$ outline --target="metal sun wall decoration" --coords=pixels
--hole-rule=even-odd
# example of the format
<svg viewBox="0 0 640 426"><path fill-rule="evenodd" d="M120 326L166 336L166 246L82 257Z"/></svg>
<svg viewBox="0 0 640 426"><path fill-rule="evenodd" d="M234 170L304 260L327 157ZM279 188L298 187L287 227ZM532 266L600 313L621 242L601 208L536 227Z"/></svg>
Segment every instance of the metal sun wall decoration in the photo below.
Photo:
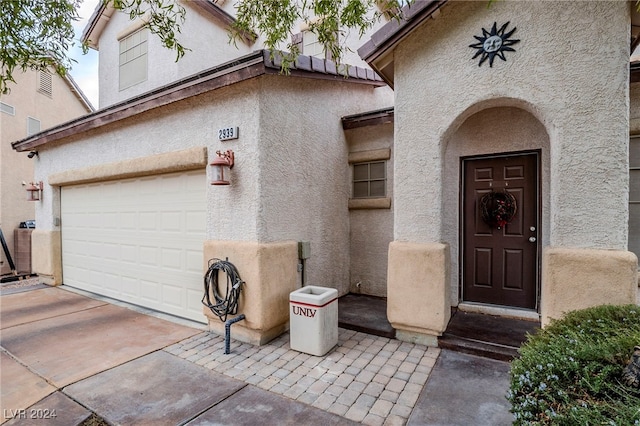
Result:
<svg viewBox="0 0 640 426"><path fill-rule="evenodd" d="M498 29L495 21L490 32L482 27L483 36L473 36L479 42L468 46L477 50L472 59L474 59L481 55L478 66L481 66L488 58L490 67L492 67L496 56L505 61L504 51L516 51L511 46L521 41L509 38L513 35L517 28L515 27L507 33L505 33L506 29L510 22L505 23Z"/></svg>

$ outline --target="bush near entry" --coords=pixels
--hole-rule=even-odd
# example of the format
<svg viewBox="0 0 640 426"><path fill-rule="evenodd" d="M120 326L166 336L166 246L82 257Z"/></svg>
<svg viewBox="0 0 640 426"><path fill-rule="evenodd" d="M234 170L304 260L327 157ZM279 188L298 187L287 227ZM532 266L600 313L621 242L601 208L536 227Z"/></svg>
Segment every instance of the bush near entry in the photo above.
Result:
<svg viewBox="0 0 640 426"><path fill-rule="evenodd" d="M640 345L640 306L632 305L617 306L605 305L569 313L561 320L552 321L549 326L530 336L520 350L520 357L512 362L510 376L510 388L507 398L511 403L516 425L542 424L565 425L640 425L640 390L626 385L622 380L622 372L633 352L634 346Z"/></svg>

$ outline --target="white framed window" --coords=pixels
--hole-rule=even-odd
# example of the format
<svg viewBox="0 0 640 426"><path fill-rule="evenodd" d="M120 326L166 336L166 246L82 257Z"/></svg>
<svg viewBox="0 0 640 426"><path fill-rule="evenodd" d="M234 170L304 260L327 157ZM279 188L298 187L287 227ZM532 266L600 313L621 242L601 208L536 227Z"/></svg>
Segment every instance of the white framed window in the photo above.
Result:
<svg viewBox="0 0 640 426"><path fill-rule="evenodd" d="M12 106L3 102L0 102L0 111L3 113L10 115L15 115L15 107Z"/></svg>
<svg viewBox="0 0 640 426"><path fill-rule="evenodd" d="M313 31L307 30L302 32L302 52L304 55L311 56L319 57L323 59L325 58L325 52L323 44L318 41L318 37Z"/></svg>
<svg viewBox="0 0 640 426"><path fill-rule="evenodd" d="M147 80L147 71L148 31L145 27L128 35L120 40L119 45L119 89L122 90Z"/></svg>
<svg viewBox="0 0 640 426"><path fill-rule="evenodd" d="M41 121L32 117L27 117L27 136L31 136L32 135L40 132L41 128Z"/></svg>
<svg viewBox="0 0 640 426"><path fill-rule="evenodd" d="M387 181L386 172L386 161L370 161L372 162L353 163L353 198L379 198L386 197L386 185Z"/></svg>
<svg viewBox="0 0 640 426"><path fill-rule="evenodd" d="M39 71L39 81L38 92L43 94L49 97L52 97L52 74L46 71Z"/></svg>
<svg viewBox="0 0 640 426"><path fill-rule="evenodd" d="M629 176L630 180L629 184L629 222L628 247L629 251L634 252L640 259L640 136L630 138L629 153L629 167L630 165Z"/></svg>

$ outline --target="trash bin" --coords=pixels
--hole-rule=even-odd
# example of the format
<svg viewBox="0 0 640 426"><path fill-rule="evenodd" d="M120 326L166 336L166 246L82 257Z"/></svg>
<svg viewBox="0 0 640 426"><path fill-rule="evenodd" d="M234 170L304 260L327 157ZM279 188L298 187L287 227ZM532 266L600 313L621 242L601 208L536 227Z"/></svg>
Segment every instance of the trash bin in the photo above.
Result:
<svg viewBox="0 0 640 426"><path fill-rule="evenodd" d="M314 286L306 286L290 293L290 347L294 350L317 356L323 356L338 343L338 293L336 289Z"/></svg>

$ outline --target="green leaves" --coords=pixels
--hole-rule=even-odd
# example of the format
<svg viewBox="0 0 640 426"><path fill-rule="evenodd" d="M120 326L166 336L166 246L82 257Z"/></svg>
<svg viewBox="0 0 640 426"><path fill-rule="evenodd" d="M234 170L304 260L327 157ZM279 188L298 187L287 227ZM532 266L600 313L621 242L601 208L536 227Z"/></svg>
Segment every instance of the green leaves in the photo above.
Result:
<svg viewBox="0 0 640 426"><path fill-rule="evenodd" d="M621 306L600 306L569 313L561 320L555 320L547 327L529 338L520 350L520 357L512 362L510 390L508 396L515 418L515 425L545 424L562 425L589 425L604 424L629 425L640 424L640 392L621 383L621 372L633 351L633 347L640 342L640 307L633 305Z"/></svg>
<svg viewBox="0 0 640 426"><path fill-rule="evenodd" d="M263 37L265 47L273 53L278 50L289 52L283 53L282 70L287 73L290 65L301 52L298 44L292 42L292 36L300 31L296 26L303 23L308 29L316 34L319 42L324 45L325 51L339 65L348 48L345 44L347 33L354 28L360 37L384 15L390 19L401 17L401 3L412 3L395 0L272 0L241 0L237 7L237 20L230 32L233 43L244 33L256 32Z"/></svg>
<svg viewBox="0 0 640 426"><path fill-rule="evenodd" d="M8 82L14 82L13 74L16 68L23 71L29 68L35 70L52 70L64 75L73 62L67 55L67 49L73 45L73 21L78 20L77 10L81 0L16 0L6 1L2 0L0 4L0 57L1 64L0 85L0 93L8 93Z"/></svg>
<svg viewBox="0 0 640 426"><path fill-rule="evenodd" d="M0 94L9 92L8 82L15 82L13 75L16 69L23 71L29 69L54 71L63 77L75 61L68 57L68 49L75 44L74 37L73 22L79 19L77 11L83 0L0 0L0 62ZM172 0L102 0L129 15L130 19L142 18L147 20L147 26L151 32L157 35L164 46L176 52L176 61L182 57L188 49L179 42L177 37L184 22L186 13L184 7ZM88 47L82 46L85 53Z"/></svg>
<svg viewBox="0 0 640 426"><path fill-rule="evenodd" d="M172 0L103 0L110 1L115 8L128 13L131 20L138 18L146 20L148 29L154 34L158 36L165 47L176 52L176 62L182 57L188 49L179 42L177 36L181 31L181 25L185 22L186 12L183 6Z"/></svg>

